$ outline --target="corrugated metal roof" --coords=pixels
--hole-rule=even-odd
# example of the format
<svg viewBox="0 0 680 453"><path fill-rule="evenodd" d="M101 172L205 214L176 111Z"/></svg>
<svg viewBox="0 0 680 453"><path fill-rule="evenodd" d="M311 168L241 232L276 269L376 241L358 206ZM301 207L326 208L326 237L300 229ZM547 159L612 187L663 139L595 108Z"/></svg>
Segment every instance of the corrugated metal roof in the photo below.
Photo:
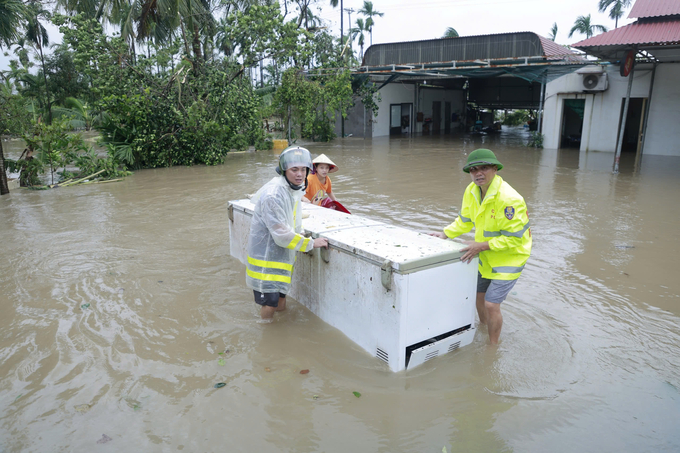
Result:
<svg viewBox="0 0 680 453"><path fill-rule="evenodd" d="M680 1L676 0L637 0L629 13L628 18L646 18L659 17L673 15L680 15Z"/></svg>
<svg viewBox="0 0 680 453"><path fill-rule="evenodd" d="M374 66L392 64L417 64L435 62L460 61L467 61L479 59L517 58L522 57L544 57L551 60L560 60L567 59L571 61L579 55L567 48L555 43L532 32L518 32L512 33L458 37L406 42L379 44L372 45L366 50L362 66Z"/></svg>
<svg viewBox="0 0 680 453"><path fill-rule="evenodd" d="M642 22L638 21L632 24L624 26L585 40L576 43L571 46L585 51L589 47L599 46L638 45L652 45L675 44L680 43L680 20L660 20L651 22Z"/></svg>

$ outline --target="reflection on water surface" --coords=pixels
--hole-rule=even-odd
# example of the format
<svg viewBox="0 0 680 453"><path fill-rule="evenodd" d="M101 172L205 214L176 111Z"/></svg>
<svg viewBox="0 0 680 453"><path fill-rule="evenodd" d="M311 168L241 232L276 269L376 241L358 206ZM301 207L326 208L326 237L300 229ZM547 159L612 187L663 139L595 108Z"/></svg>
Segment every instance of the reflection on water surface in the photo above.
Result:
<svg viewBox="0 0 680 453"><path fill-rule="evenodd" d="M678 451L680 440L675 421L680 408L679 344L680 286L674 272L679 240L674 230L680 219L677 201L666 195L680 192L679 159L647 156L639 173L632 172L632 157L623 155L620 175L611 174L613 154L526 149L524 132L510 129L497 137L429 137L363 140L347 139L308 145L313 154L326 153L341 169L332 176L335 195L354 213L424 231L441 228L455 218L469 176L460 171L467 153L481 146L492 148L506 167L499 173L528 200L535 248L526 270L504 306L504 328L499 348L489 348L481 331L471 346L397 375L295 302L271 325L261 325L240 263L229 256L226 206L229 199L243 198L272 177L276 157L270 152L232 154L223 166L144 170L119 183L39 191L20 190L0 199L0 406L0 451L92 451L105 433L111 449L135 451L388 452L459 451Z"/></svg>

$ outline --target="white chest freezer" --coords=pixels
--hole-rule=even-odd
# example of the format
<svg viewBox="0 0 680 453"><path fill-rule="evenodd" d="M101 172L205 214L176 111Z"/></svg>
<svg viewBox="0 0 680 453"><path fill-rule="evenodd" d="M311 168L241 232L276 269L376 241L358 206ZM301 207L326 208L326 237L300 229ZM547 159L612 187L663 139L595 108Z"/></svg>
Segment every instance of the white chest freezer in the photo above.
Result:
<svg viewBox="0 0 680 453"><path fill-rule="evenodd" d="M358 216L346 214L304 203L302 225L306 236L328 238L329 249L315 249L308 253L299 253L295 264L290 295L326 322L335 327L370 354L385 362L394 372L413 367L470 343L474 335L476 285L478 264L476 258L469 264L460 262L464 245ZM254 206L248 199L229 202L229 224L230 254L245 264L250 226Z"/></svg>

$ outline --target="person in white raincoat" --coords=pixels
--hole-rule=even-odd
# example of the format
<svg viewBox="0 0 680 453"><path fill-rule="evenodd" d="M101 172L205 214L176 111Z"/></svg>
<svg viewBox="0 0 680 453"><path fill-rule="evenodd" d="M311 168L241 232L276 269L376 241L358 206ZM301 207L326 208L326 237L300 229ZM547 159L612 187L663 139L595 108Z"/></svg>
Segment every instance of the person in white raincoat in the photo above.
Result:
<svg viewBox="0 0 680 453"><path fill-rule="evenodd" d="M308 149L296 146L284 149L279 158L279 164L276 170L279 175L261 187L251 200L255 205L250 231L246 275L246 284L254 293L255 302L262 307L260 312L262 319L272 319L275 312L286 310L286 295L290 290L296 251L306 252L314 248L327 247L327 238L310 239L301 235L301 201L307 186L306 178L312 166L312 160Z"/></svg>

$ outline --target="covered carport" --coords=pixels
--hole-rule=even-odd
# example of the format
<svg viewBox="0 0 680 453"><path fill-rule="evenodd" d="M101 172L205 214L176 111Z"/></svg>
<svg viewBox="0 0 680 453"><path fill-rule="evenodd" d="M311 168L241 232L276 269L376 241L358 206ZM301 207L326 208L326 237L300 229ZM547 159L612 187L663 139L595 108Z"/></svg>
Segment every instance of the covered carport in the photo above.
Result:
<svg viewBox="0 0 680 453"><path fill-rule="evenodd" d="M337 125L336 134L370 137L400 134L445 133L468 130L474 108L493 110L528 109L541 111L544 87L548 81L569 73L587 63L580 55L532 32L511 33L372 45L367 49L361 67L351 69L357 82L371 81L380 91L379 111L375 118L358 102L345 120Z"/></svg>

